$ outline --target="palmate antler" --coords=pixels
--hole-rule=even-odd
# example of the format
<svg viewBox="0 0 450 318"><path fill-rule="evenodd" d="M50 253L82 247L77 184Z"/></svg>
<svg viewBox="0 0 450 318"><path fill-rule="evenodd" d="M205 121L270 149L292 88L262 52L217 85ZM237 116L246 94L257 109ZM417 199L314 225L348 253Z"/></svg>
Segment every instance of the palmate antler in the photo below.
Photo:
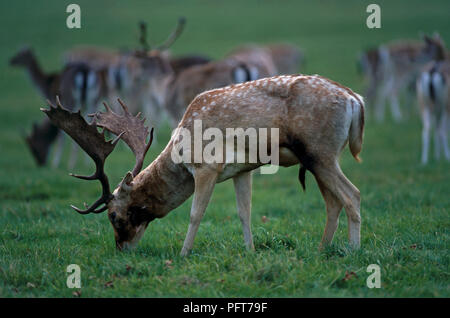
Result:
<svg viewBox="0 0 450 318"><path fill-rule="evenodd" d="M118 100L125 114L121 116L113 112L106 102L103 103L106 109L105 113L98 112L94 114L90 114L89 116L94 118L94 120L98 126L106 129L116 135L123 133L122 140L130 147L136 158L135 166L131 172L134 178L141 170L145 156L153 140L153 127L151 130L149 143L145 143L149 134L148 127L144 126L145 118L140 119L141 112L134 116L132 116L129 112L127 107L119 97Z"/></svg>
<svg viewBox="0 0 450 318"><path fill-rule="evenodd" d="M58 97L56 97L57 106L48 101L50 109L41 109L50 119L52 123L64 131L94 160L96 167L95 173L90 176L85 176L70 174L74 177L86 180L99 180L102 186L102 196L90 206L83 210L72 205L71 207L81 214L98 213L105 211L107 208L107 203L113 198L108 179L104 171L104 164L106 159L114 149L119 139L123 139L130 147L136 156L136 164L133 170L133 177L141 170L145 155L151 145L152 137L147 145L144 143L148 134L148 128L143 125L143 121L136 117L131 116L127 110L125 116L120 116L112 112L106 104L107 109L107 113L99 113L92 115L98 119L101 123L97 123L95 119L90 125L85 120L81 115L80 111L75 113L67 110L62 106ZM102 127L118 136L113 141L106 141L104 132L98 132L98 127ZM110 117L113 123L107 125L103 123L103 119L109 120ZM125 111L127 108L123 102L119 101Z"/></svg>

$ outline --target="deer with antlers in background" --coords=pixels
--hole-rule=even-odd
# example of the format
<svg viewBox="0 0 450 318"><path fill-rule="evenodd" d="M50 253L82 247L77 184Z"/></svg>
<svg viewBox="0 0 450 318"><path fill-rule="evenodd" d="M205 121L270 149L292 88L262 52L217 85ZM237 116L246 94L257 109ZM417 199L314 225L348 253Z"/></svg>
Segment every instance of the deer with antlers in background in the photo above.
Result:
<svg viewBox="0 0 450 318"><path fill-rule="evenodd" d="M186 256L193 247L194 239L216 183L232 178L235 186L238 213L243 226L246 246L250 249L254 248L250 225L252 176L251 171L267 163L259 159L254 162L236 162L235 158L239 153L247 159L250 155L248 147L221 149L225 157L222 161L204 162L195 160L196 152L205 150L205 145L194 140L188 141L194 151L186 153L194 160L173 161L173 151L177 152L184 138L180 131L193 132L199 120L204 129L212 128L221 133L217 140L225 144L227 138L234 140L236 135L227 133L227 128L257 129L266 127L276 129L278 137L275 143L260 144L267 152L279 154L277 160L279 166L300 165L299 180L304 187L306 171L310 171L316 179L326 204L327 221L322 239L322 246L331 242L338 224L338 219L341 209L345 208L348 218L349 239L352 246L360 247L360 192L345 176L339 166L338 157L347 143L353 156L357 159L362 148L364 121L364 105L361 97L348 88L320 76L278 76L229 86L205 92L197 96L191 103L166 147L148 167L141 171L144 157L151 144L151 140L146 144L148 130L140 119L129 114L125 105L121 102L124 111L124 115L117 115L108 108L106 112L94 114L93 124L88 124L79 114L65 110L60 103L43 110L53 123L65 131L92 157L96 165L96 172L91 176L75 176L87 180L100 180L103 189L102 195L94 204L84 210L76 209L80 214L97 213L107 210L109 219L114 229L117 248L122 249L135 246L142 236L149 223L156 218L162 218L194 194L190 216L190 223L181 253ZM124 139L136 156L136 164L132 171L128 173L112 193L103 167L105 161L119 139ZM118 136L113 142L106 142L103 135L97 131L97 125Z"/></svg>
<svg viewBox="0 0 450 318"><path fill-rule="evenodd" d="M24 67L29 74L32 81L44 98L54 101L54 96L59 95L65 104L70 105L74 111L81 109L83 113L92 113L97 108L100 98L109 99L125 96L133 101L134 109L142 109L140 104L144 101L151 106L158 103L154 102L154 95L149 96L147 87L151 87L158 91L162 75L172 71L166 52L180 34L184 26L185 21L181 18L175 30L167 40L152 51L138 50L127 52L117 52L98 47L78 47L65 54L65 67L59 72L48 74L43 71L31 49L27 48L20 51L10 59L10 65ZM58 166L61 160L65 137L47 118L38 124L34 122L31 134L26 137L26 142L38 165L46 165L51 146L57 141L52 162L52 166ZM197 63L205 63L202 59L185 59L179 60L175 59L174 63L179 69ZM73 147L68 164L72 168L76 163L78 147Z"/></svg>

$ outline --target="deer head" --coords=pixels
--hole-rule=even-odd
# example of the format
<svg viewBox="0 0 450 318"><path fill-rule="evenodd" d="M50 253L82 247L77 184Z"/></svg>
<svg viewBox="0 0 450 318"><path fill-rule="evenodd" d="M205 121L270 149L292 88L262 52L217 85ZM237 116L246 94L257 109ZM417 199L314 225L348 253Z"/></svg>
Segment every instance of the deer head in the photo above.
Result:
<svg viewBox="0 0 450 318"><path fill-rule="evenodd" d="M147 25L143 22L139 22L140 34L140 49L129 52L121 56L120 60L114 68L109 71L113 74L112 78L116 80L117 76L114 75L119 75L121 84L120 90L128 96L132 100L144 93L141 99L162 105L162 101L165 95L164 91L165 87L165 79L170 77L174 73L171 66L168 51L170 47L182 33L186 22L184 18L180 18L175 29L163 43L157 46L151 46L147 41Z"/></svg>
<svg viewBox="0 0 450 318"><path fill-rule="evenodd" d="M25 47L18 52L12 57L11 57L9 61L10 65L15 66L23 66L28 64L34 57L32 50L28 47Z"/></svg>
<svg viewBox="0 0 450 318"><path fill-rule="evenodd" d="M55 125L66 132L94 161L96 168L95 172L90 176L85 176L70 174L74 177L86 180L99 180L102 186L102 196L90 206L85 206L84 210L71 206L76 211L81 214L98 213L108 210L108 217L114 229L116 244L117 248L121 250L135 245L141 237L152 218L138 211L132 207L130 194L133 187L133 179L141 170L145 156L151 145L153 137L153 128L150 133L150 141L145 143L149 133L148 129L144 124L145 119L140 119L140 112L136 117L130 114L126 105L119 98L118 100L124 112L123 116L113 112L105 102L106 112L102 113L98 112L89 116L93 117L92 123L88 124L81 115L79 111L75 113L64 108L57 96L55 107L49 100L50 109L41 109ZM111 192L108 178L104 170L105 160L114 149L120 138L130 147L136 158L135 165L131 172L128 172L115 190ZM106 141L104 134L105 129L117 136L113 141ZM103 128L103 132L99 132L98 127Z"/></svg>
<svg viewBox="0 0 450 318"><path fill-rule="evenodd" d="M445 45L442 39L439 34L435 32L432 36L424 35L423 37L424 43L425 41L425 46L423 50L424 55L433 60L441 60L445 59Z"/></svg>

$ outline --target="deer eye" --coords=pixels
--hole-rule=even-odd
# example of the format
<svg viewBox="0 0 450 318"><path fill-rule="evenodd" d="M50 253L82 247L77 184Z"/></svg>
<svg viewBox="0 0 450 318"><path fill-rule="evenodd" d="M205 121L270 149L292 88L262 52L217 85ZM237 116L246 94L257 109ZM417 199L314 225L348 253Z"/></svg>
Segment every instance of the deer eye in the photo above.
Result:
<svg viewBox="0 0 450 318"><path fill-rule="evenodd" d="M110 220L113 221L115 220L116 216L116 212L112 212L109 216L110 216Z"/></svg>

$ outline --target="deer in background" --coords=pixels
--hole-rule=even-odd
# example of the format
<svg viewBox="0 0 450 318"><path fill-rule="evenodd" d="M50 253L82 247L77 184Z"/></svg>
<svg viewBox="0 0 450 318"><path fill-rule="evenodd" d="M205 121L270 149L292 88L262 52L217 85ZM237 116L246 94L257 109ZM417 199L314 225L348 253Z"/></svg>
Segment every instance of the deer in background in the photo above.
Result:
<svg viewBox="0 0 450 318"><path fill-rule="evenodd" d="M223 60L211 62L206 64L193 66L167 79L167 84L165 88L165 108L169 117L172 127L175 128L181 119L191 101L200 93L211 89L223 87L231 84L244 82L254 80L259 78L274 75L268 74L264 68L260 68L260 64L249 62L245 63L233 58L229 58Z"/></svg>
<svg viewBox="0 0 450 318"><path fill-rule="evenodd" d="M303 68L305 64L305 58L303 52L297 47L293 45L286 43L274 43L272 44L265 45L265 49L269 52L276 67L278 75L289 74L294 74L299 72L299 70Z"/></svg>
<svg viewBox="0 0 450 318"><path fill-rule="evenodd" d="M60 95L64 103L79 108L85 113L93 112L98 104L100 97L107 100L125 96L135 101L133 109L140 110L142 101L149 103L148 86L152 86L156 91L161 82L160 77L167 72L173 72L165 52L179 35L184 21L160 47L163 51L154 50L150 52L138 51L118 52L98 47L77 47L64 54L65 65L62 71L58 73L47 74L42 70L33 53L30 49L20 50L10 61L11 65L24 67L29 73L33 83L38 89L44 98L54 101L54 96ZM53 166L58 166L61 159L64 142L64 135L59 133L58 129L47 119L38 124L34 123L32 133L26 137L26 141L38 165L46 165L51 146L58 140L52 163ZM190 64L201 63L200 59L187 59L183 60L174 60L180 70ZM76 162L76 155L78 147L73 147L72 153L69 160L69 166L73 167ZM150 103L154 103L154 99L150 99Z"/></svg>
<svg viewBox="0 0 450 318"><path fill-rule="evenodd" d="M185 112L187 105L200 93L214 88L218 88L233 84L241 83L275 75L280 75L284 72L296 72L301 63L301 52L295 46L284 44L273 44L269 46L264 46L248 45L239 47L231 51L225 59L191 67L175 75L168 83L166 89L166 99L165 106L173 127L175 128Z"/></svg>
<svg viewBox="0 0 450 318"><path fill-rule="evenodd" d="M422 152L421 163L426 165L428 161L430 130L433 130L434 136L434 154L437 161L440 157L442 149L445 159L450 161L450 153L447 136L448 132L448 122L450 114L450 61L446 55L443 42L441 49L435 60L426 65L417 80L417 97L419 104L421 117L423 126L422 133Z"/></svg>
<svg viewBox="0 0 450 318"><path fill-rule="evenodd" d="M84 112L93 112L100 97L106 95L104 82L105 80L105 73L100 71L94 71L83 63L74 63L66 65L59 73L46 74L41 68L34 54L31 49L26 48L21 50L14 56L10 60L10 65L25 68L35 86L44 98L54 100L54 96L61 95L65 103L71 105L71 110L80 110ZM40 165L44 165L47 160L50 147L57 138L58 142L52 163L55 167L59 165L61 159L64 143L64 134L59 134L58 129L47 120L45 120L39 124L34 123L32 133L26 137L26 141L36 161ZM76 162L76 155L78 148L74 142L69 162L69 167L73 167Z"/></svg>
<svg viewBox="0 0 450 318"><path fill-rule="evenodd" d="M402 114L400 109L399 100L401 94L405 93L408 98L412 95L406 90L415 87L415 82L421 68L427 63L435 59L439 52L440 48L440 37L436 34L432 37L424 36L422 41L396 41L382 45L377 48L369 50L362 54L359 60L359 65L368 82L368 88L366 94L370 104L374 105L375 117L378 121L383 121L386 103L389 101L393 118L394 120L398 121L402 119Z"/></svg>
<svg viewBox="0 0 450 318"><path fill-rule="evenodd" d="M194 239L216 183L232 178L235 186L238 213L244 229L244 238L247 248L254 249L251 231L251 205L252 171L265 164L259 157L257 162L235 163L238 148L224 150L225 157L223 161L193 163L194 160L175 163L171 153L180 146L181 129L190 131L192 136L196 120L201 120L202 129L214 128L221 131L224 146L228 137L234 139L236 135L228 135L225 130L230 127L251 128L278 128L279 137L275 145L266 143L267 151L279 153L279 166L300 165L299 180L304 187L306 170L314 175L326 204L327 221L322 239L322 246L330 243L336 230L341 209L345 208L348 218L349 242L357 249L360 245L360 193L341 171L338 160L340 153L348 143L352 155L359 161L358 155L362 149L364 120L364 105L361 97L348 88L320 76L276 76L229 86L205 92L199 95L192 101L166 147L148 167L141 171L145 155L150 147L152 138L146 143L149 134L141 119L130 114L123 102L124 115L118 115L109 108L105 112L93 114L93 123L89 124L78 114L65 110L58 100L56 106L50 105L50 109L42 109L53 123L70 135L96 163L96 172L91 176L73 176L87 180L99 180L103 187L102 195L96 202L83 210L72 207L81 214L98 213L108 210L108 217L113 227L117 249L133 248L142 237L149 223L156 218L162 218L194 194L190 215L190 222L181 253L184 257L192 250ZM128 173L112 193L104 168L105 159L113 150L120 138L131 148L136 157L136 162L132 171ZM108 142L96 127L101 127L117 136L113 141ZM245 158L249 158L249 148L244 148ZM195 158L195 150L190 155ZM202 154L205 147L201 144Z"/></svg>
<svg viewBox="0 0 450 318"><path fill-rule="evenodd" d="M243 63L250 62L258 64L260 69L266 74L277 75L285 75L298 73L299 69L304 63L304 56L300 49L293 45L282 43L275 43L267 45L246 45L240 46L232 50L227 56L235 58Z"/></svg>
<svg viewBox="0 0 450 318"><path fill-rule="evenodd" d="M185 59L171 60L168 50L183 32L186 22L185 18L179 18L178 22L174 30L162 44L151 47L146 40L146 24L141 22L140 25L140 40L142 48L123 55L116 67L118 71L122 76L123 83L121 96L130 102L132 111L142 111L146 117L150 118L154 127L159 124L162 113L164 113L165 95L165 89L174 73L173 64L177 67L178 72L196 63L202 64L204 61L195 57L185 57Z"/></svg>

